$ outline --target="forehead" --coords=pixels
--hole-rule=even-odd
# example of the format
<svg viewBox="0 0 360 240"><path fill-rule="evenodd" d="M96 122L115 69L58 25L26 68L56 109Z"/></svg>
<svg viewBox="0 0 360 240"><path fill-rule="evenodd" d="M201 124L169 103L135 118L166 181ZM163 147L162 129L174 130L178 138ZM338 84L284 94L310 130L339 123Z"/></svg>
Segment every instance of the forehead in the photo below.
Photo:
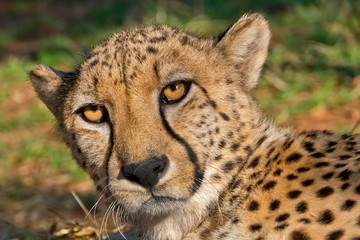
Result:
<svg viewBox="0 0 360 240"><path fill-rule="evenodd" d="M103 82L104 81L108 82L110 81L115 84L123 84L121 83L135 84L139 75L158 70L164 65L173 65L176 61L178 65L186 65L184 59L190 60L188 56L183 55L194 54L194 49L198 54L202 54L207 44L205 40L189 35L175 28L164 26L149 26L136 29L126 32L122 32L112 35L102 43L93 49L84 61L80 68L80 78L84 79ZM191 47L191 51L185 50Z"/></svg>

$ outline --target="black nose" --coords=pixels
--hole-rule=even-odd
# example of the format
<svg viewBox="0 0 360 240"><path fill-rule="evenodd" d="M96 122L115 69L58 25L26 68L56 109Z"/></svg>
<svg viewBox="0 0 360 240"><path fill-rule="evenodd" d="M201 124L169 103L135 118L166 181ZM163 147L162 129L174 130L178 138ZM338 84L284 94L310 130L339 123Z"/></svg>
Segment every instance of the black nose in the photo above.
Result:
<svg viewBox="0 0 360 240"><path fill-rule="evenodd" d="M156 184L163 174L162 174L166 168L168 164L168 159L165 155L160 158L156 157L150 158L141 163L133 164L128 165L123 167L123 175L129 180L137 183L146 188L151 188L156 185Z"/></svg>

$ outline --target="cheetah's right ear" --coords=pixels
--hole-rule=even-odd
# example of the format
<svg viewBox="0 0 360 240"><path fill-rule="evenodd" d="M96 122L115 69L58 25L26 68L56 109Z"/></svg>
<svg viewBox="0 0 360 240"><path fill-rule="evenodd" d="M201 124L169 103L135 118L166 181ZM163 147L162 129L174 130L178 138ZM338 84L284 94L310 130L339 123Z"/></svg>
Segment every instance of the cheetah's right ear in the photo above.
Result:
<svg viewBox="0 0 360 240"><path fill-rule="evenodd" d="M68 75L73 73L67 73L53 69L52 67L48 67L43 65L39 65L29 72L29 76L33 86L39 97L46 105L53 114L57 117L61 116L60 108L62 107L61 104L63 101L64 95L64 91L67 87L66 79Z"/></svg>
<svg viewBox="0 0 360 240"><path fill-rule="evenodd" d="M255 87L263 65L267 57L268 48L271 35L268 23L261 14L252 14L250 15L245 15L242 17L224 33L218 37L216 44L240 72L243 77L241 84L244 88L244 89L248 91Z"/></svg>

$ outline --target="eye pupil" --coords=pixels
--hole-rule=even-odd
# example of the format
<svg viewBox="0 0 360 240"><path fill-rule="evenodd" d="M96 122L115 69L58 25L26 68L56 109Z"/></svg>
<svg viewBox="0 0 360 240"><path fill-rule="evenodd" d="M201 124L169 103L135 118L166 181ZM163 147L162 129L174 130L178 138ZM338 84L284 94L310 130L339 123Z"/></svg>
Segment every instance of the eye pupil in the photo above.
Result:
<svg viewBox="0 0 360 240"><path fill-rule="evenodd" d="M171 91L174 91L178 89L178 86L176 85L170 85L169 87Z"/></svg>
<svg viewBox="0 0 360 240"><path fill-rule="evenodd" d="M95 111L99 109L97 106L92 106L91 109L93 111Z"/></svg>

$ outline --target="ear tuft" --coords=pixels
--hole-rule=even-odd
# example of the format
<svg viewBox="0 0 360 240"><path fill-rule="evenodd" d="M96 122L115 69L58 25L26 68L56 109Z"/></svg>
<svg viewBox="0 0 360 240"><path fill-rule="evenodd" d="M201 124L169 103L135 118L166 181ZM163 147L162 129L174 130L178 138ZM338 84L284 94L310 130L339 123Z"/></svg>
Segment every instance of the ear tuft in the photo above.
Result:
<svg viewBox="0 0 360 240"><path fill-rule="evenodd" d="M239 70L241 75L246 77L242 81L243 88L248 91L255 87L263 65L267 57L268 48L271 35L268 23L262 15L258 14L252 14L250 15L245 15L242 17L223 34L219 36L216 45L234 65Z"/></svg>
<svg viewBox="0 0 360 240"><path fill-rule="evenodd" d="M42 65L39 65L29 72L29 76L33 86L39 97L47 106L56 117L58 114L58 103L57 99L58 95L57 93L63 82L62 78L59 76L61 72L53 69L53 68Z"/></svg>

